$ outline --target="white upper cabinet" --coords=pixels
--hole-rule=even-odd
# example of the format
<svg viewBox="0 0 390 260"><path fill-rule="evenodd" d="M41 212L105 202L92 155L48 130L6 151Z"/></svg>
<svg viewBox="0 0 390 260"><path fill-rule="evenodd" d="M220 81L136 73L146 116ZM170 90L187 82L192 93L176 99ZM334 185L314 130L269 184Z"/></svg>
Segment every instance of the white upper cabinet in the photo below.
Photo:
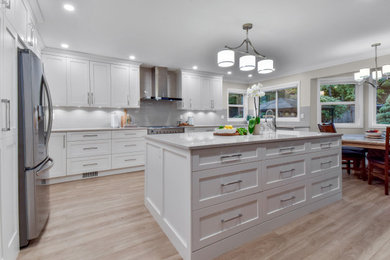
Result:
<svg viewBox="0 0 390 260"><path fill-rule="evenodd" d="M136 108L140 107L140 70L138 66L132 66L130 69L130 89L129 94L130 92L129 105L131 107Z"/></svg>
<svg viewBox="0 0 390 260"><path fill-rule="evenodd" d="M42 59L44 64L44 68L46 79L47 79L52 99L54 105L59 106L67 106L67 60L65 57L48 55L43 55Z"/></svg>
<svg viewBox="0 0 390 260"><path fill-rule="evenodd" d="M111 65L111 106L116 107L128 107L130 102L129 98L130 94L130 67L123 65Z"/></svg>
<svg viewBox="0 0 390 260"><path fill-rule="evenodd" d="M201 94L202 98L201 99L201 109L204 110L209 110L213 108L212 106L212 102L213 102L210 94L211 92L211 88L210 90L211 84L211 79L206 77L205 77L201 79Z"/></svg>
<svg viewBox="0 0 390 260"><path fill-rule="evenodd" d="M68 83L68 92L67 90L68 98L68 105L73 106L89 106L91 102L91 97L89 89L90 89L89 82L89 61L76 59L70 57L67 61Z"/></svg>
<svg viewBox="0 0 390 260"><path fill-rule="evenodd" d="M90 105L96 107L109 107L111 100L111 77L110 64L94 62L90 62Z"/></svg>
<svg viewBox="0 0 390 260"><path fill-rule="evenodd" d="M212 79L211 80L210 89L211 105L211 109L215 110L219 110L223 109L222 105L223 85L223 81L222 77L216 77Z"/></svg>
<svg viewBox="0 0 390 260"><path fill-rule="evenodd" d="M14 26L17 31L17 32L23 41L26 42L27 38L28 16L28 10L26 5L23 0L16 0L15 2L14 0L15 8L15 22Z"/></svg>

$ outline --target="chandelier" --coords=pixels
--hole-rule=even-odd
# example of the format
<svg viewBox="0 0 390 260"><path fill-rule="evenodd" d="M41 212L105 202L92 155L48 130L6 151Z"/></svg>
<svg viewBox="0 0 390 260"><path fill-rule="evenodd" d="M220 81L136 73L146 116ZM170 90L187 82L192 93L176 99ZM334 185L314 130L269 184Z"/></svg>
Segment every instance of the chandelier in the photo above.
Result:
<svg viewBox="0 0 390 260"><path fill-rule="evenodd" d="M232 67L235 63L235 52L242 54L244 55L239 58L239 67L241 71L250 71L256 69L256 57L260 59L257 63L257 69L259 74L265 74L273 72L274 70L273 60L267 58L263 55L258 52L254 47L248 37L248 31L254 26L250 23L243 24L243 28L246 32L246 37L240 45L236 47L230 47L226 45L224 50L219 51L217 56L218 66L221 67ZM244 44L245 46L245 50L239 50ZM252 50L252 54L248 51L250 46Z"/></svg>
<svg viewBox="0 0 390 260"><path fill-rule="evenodd" d="M375 43L370 46L375 48L375 67L371 73L371 68L363 68L358 72L354 73L354 80L358 82L363 82L368 84L376 88L381 87L383 83L389 80L390 72L390 65L383 65L381 70L379 70L378 65L377 48L382 44L380 43ZM382 79L384 80L380 82L381 78Z"/></svg>

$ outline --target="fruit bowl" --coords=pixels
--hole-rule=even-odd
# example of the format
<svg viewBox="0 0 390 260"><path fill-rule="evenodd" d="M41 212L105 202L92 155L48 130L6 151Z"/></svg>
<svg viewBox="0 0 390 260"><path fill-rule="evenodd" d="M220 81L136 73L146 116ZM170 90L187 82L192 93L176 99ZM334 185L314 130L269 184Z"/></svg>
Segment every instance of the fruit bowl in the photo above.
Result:
<svg viewBox="0 0 390 260"><path fill-rule="evenodd" d="M378 130L368 130L366 131L365 132L365 136L368 138L382 138L382 131Z"/></svg>
<svg viewBox="0 0 390 260"><path fill-rule="evenodd" d="M232 134L236 133L237 129L236 131L236 128L226 129L224 128L220 129L216 128L214 132L218 134Z"/></svg>

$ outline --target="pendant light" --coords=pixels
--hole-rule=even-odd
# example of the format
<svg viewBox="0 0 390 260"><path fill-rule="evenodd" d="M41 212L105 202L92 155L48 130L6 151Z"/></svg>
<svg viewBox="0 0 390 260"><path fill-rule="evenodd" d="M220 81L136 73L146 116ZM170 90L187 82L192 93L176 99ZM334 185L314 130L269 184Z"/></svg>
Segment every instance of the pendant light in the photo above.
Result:
<svg viewBox="0 0 390 260"><path fill-rule="evenodd" d="M257 69L258 67L258 73L261 74L267 74L272 72L276 69L274 69L273 60L269 59L265 59L258 62Z"/></svg>
<svg viewBox="0 0 390 260"><path fill-rule="evenodd" d="M230 67L234 65L235 58L235 54L233 50L223 50L218 52L218 66L221 67Z"/></svg>
<svg viewBox="0 0 390 260"><path fill-rule="evenodd" d="M241 71L250 71L255 69L256 65L256 57L253 55L247 55L240 57L239 62L239 67Z"/></svg>

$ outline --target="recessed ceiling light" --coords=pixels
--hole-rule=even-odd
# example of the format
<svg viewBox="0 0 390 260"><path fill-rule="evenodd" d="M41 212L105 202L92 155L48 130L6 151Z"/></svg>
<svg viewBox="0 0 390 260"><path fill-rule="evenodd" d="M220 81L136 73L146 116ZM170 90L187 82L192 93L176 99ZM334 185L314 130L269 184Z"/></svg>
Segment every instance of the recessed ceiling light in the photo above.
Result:
<svg viewBox="0 0 390 260"><path fill-rule="evenodd" d="M250 74L247 76L251 78L251 77L254 75Z"/></svg>
<svg viewBox="0 0 390 260"><path fill-rule="evenodd" d="M66 11L72 12L76 9L75 8L73 5L69 4L64 4L63 7Z"/></svg>
<svg viewBox="0 0 390 260"><path fill-rule="evenodd" d="M129 58L131 60L135 60L137 58L133 55L130 55Z"/></svg>
<svg viewBox="0 0 390 260"><path fill-rule="evenodd" d="M66 49L69 48L69 45L65 43L63 43L62 42L61 47Z"/></svg>
<svg viewBox="0 0 390 260"><path fill-rule="evenodd" d="M198 68L198 66L194 65L192 68L192 69L197 70Z"/></svg>
<svg viewBox="0 0 390 260"><path fill-rule="evenodd" d="M230 75L233 73L230 71L228 71L227 74Z"/></svg>

